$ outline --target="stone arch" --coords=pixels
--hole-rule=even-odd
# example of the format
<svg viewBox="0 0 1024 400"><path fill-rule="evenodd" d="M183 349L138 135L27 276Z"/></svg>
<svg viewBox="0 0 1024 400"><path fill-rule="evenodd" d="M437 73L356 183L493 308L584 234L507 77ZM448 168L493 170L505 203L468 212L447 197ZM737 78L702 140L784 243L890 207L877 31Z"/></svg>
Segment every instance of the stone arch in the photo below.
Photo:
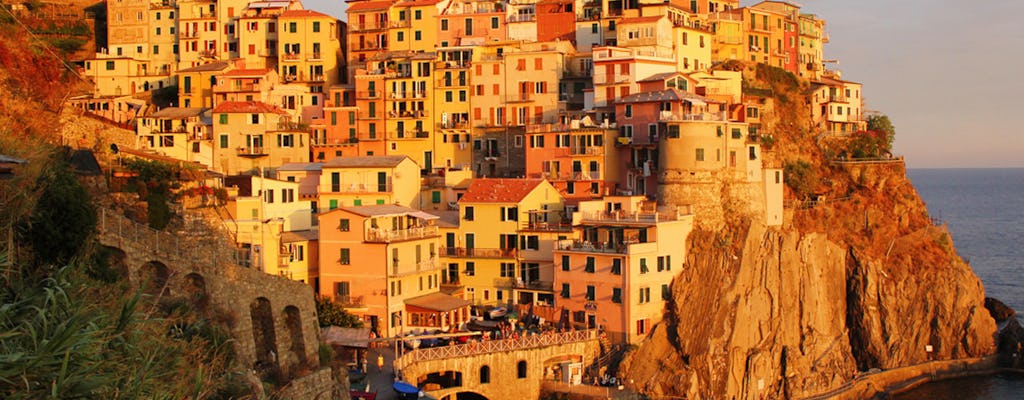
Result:
<svg viewBox="0 0 1024 400"><path fill-rule="evenodd" d="M301 315L299 309L292 304L284 308L284 321L286 329L290 339L290 345L289 352L291 353L292 359L297 361L299 365L305 365L308 361L305 349L305 344L303 335Z"/></svg>
<svg viewBox="0 0 1024 400"><path fill-rule="evenodd" d="M464 392L460 392L455 395L454 400L488 400L488 398L478 393L470 391L466 391Z"/></svg>
<svg viewBox="0 0 1024 400"><path fill-rule="evenodd" d="M147 294L155 296L166 294L168 293L167 283L170 275L168 267L159 261L149 261L140 267L138 274L139 287Z"/></svg>
<svg viewBox="0 0 1024 400"><path fill-rule="evenodd" d="M129 270L127 260L127 254L120 248L108 246L102 246L102 249L106 256L106 260L109 270L119 279L129 278Z"/></svg>
<svg viewBox="0 0 1024 400"><path fill-rule="evenodd" d="M448 370L448 371L431 372L424 376L421 376L417 381L417 386L422 388L427 391L444 389L463 386L463 373L459 371Z"/></svg>
<svg viewBox="0 0 1024 400"><path fill-rule="evenodd" d="M250 313L254 343L254 347L256 358L255 366L258 372L264 373L270 371L275 371L277 364L277 348L273 313L270 301L264 297L259 297L252 302L250 306Z"/></svg>
<svg viewBox="0 0 1024 400"><path fill-rule="evenodd" d="M209 297L206 288L205 278L201 275L193 272L186 275L182 284L182 293L191 304L198 310L205 310L208 305Z"/></svg>

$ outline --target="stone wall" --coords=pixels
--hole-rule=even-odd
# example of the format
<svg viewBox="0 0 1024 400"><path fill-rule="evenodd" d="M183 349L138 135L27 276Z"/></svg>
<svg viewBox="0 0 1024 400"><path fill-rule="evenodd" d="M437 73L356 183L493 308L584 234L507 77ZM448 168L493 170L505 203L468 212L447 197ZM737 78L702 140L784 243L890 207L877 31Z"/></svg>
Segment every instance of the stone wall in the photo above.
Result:
<svg viewBox="0 0 1024 400"><path fill-rule="evenodd" d="M111 210L100 209L98 241L121 255L127 275L133 284L160 298L177 297L192 301L194 308L210 307L222 313L232 337L239 363L249 368L267 370L279 369L284 380L297 376L302 376L318 368L319 329L312 289L309 285L238 266L231 262L230 251L216 241L208 242L182 238L174 234L157 231L136 223Z"/></svg>
<svg viewBox="0 0 1024 400"><path fill-rule="evenodd" d="M347 376L340 377L340 380L335 378L330 368L324 368L314 373L298 378L292 381L283 389L278 393L276 398L283 400L301 399L308 400L345 400L350 398ZM341 382L347 383L344 386Z"/></svg>
<svg viewBox="0 0 1024 400"><path fill-rule="evenodd" d="M765 202L763 182L747 182L726 171L715 172L703 171L664 170L659 173L658 197L659 205L676 206L691 205L696 225L703 228L716 229L725 224L725 216L751 215L761 219L764 212Z"/></svg>
<svg viewBox="0 0 1024 400"><path fill-rule="evenodd" d="M545 374L545 368L569 360L574 360L582 363L584 367L590 366L600 354L600 343L596 338L590 340L536 348L515 350L415 362L401 368L401 374L406 381L416 384L423 382L430 373L444 374L449 371L461 374L461 386L426 392L436 398L464 392L473 392L491 399L534 399L540 396L542 380L551 378ZM489 369L489 383L481 383L481 370L486 365ZM518 363L526 361L526 378L518 377Z"/></svg>

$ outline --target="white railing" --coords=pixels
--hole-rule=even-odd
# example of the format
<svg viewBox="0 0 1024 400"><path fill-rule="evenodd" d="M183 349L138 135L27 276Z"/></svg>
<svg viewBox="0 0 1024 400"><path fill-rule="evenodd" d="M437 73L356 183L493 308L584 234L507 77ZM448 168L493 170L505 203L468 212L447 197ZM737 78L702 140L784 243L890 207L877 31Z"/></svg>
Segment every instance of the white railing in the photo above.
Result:
<svg viewBox="0 0 1024 400"><path fill-rule="evenodd" d="M473 356L483 354L503 352L560 345L583 342L597 339L597 330L582 330L560 333L552 332L529 335L521 337L497 340L471 341L465 344L415 349L406 353L395 361L395 370L400 370L416 362L443 359Z"/></svg>
<svg viewBox="0 0 1024 400"><path fill-rule="evenodd" d="M367 231L367 242L388 242L424 238L438 235L438 226L425 226L398 230L384 230L377 228L372 228Z"/></svg>

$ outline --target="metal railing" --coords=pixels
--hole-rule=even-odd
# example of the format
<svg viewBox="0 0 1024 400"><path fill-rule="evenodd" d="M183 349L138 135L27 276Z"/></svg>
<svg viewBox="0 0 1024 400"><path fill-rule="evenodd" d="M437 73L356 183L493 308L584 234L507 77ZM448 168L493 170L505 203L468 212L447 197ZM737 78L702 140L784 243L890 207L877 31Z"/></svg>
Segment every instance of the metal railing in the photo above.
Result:
<svg viewBox="0 0 1024 400"><path fill-rule="evenodd" d="M517 338L485 341L472 341L466 344L444 346L428 348L419 348L406 353L395 361L395 370L400 370L417 362L462 357L467 357L476 355L545 347L577 343L598 339L598 330L581 330L561 333L552 332L529 335Z"/></svg>
<svg viewBox="0 0 1024 400"><path fill-rule="evenodd" d="M606 211L598 211L580 212L582 222L594 221L592 222L626 222L655 223L665 221L677 221L683 216L691 214L691 207L688 205L678 207L676 212L635 212L631 213L622 211L604 212Z"/></svg>
<svg viewBox="0 0 1024 400"><path fill-rule="evenodd" d="M425 226L412 228L396 230L384 230L377 228L371 228L366 232L366 242L387 243L397 241L419 239L431 237L439 235L438 226Z"/></svg>
<svg viewBox="0 0 1024 400"><path fill-rule="evenodd" d="M499 248L476 248L454 247L440 247L440 254L443 256L457 258L515 258L518 254L518 249L512 248L503 249Z"/></svg>
<svg viewBox="0 0 1024 400"><path fill-rule="evenodd" d="M183 259L200 260L208 260L214 265L224 262L228 262L238 265L248 267L250 263L247 251L239 248L224 238L215 238L209 241L183 240L177 235L157 230L129 219L117 211L100 207L99 220L96 229L102 234L109 234L120 240L136 243L153 252ZM209 260L211 254L213 259Z"/></svg>

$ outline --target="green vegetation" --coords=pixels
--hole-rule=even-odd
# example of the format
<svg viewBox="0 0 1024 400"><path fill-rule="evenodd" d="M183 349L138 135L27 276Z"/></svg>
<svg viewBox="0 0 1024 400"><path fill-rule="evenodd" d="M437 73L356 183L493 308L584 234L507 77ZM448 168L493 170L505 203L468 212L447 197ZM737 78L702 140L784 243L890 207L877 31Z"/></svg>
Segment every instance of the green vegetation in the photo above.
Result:
<svg viewBox="0 0 1024 400"><path fill-rule="evenodd" d="M174 215L170 209L168 203L171 199L172 183L176 183L176 179L181 171L179 167L163 162L138 159L131 159L126 161L126 167L137 174L128 180L126 190L137 194L146 201L148 212L147 216L148 224L155 229L162 229L167 226Z"/></svg>
<svg viewBox="0 0 1024 400"><path fill-rule="evenodd" d="M57 152L46 162L51 166L44 170L37 180L38 189L41 193L31 217L22 224L22 229L40 265L62 265L72 260L78 253L95 227L98 217L91 206L89 194L78 182L69 164L62 159L62 152Z"/></svg>
<svg viewBox="0 0 1024 400"><path fill-rule="evenodd" d="M797 198L802 199L809 199L815 192L820 180L817 170L808 162L802 160L785 162L784 167L784 176L785 184L793 191Z"/></svg>
<svg viewBox="0 0 1024 400"><path fill-rule="evenodd" d="M317 295L315 299L319 324L321 327L334 326L356 328L362 327L363 323L355 316L345 311L342 305L324 296Z"/></svg>

